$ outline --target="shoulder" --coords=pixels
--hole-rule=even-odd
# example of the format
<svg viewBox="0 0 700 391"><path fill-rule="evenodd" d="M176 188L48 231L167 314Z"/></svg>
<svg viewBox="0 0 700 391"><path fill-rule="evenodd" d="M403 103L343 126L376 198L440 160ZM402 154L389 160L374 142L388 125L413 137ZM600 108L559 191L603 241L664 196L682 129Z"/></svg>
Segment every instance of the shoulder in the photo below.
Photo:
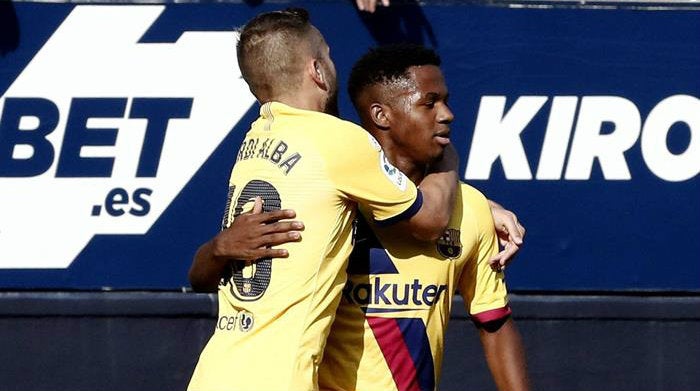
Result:
<svg viewBox="0 0 700 391"><path fill-rule="evenodd" d="M483 231L486 228L493 229L493 219L488 201L485 195L480 191L474 187L465 183L460 182L459 192L464 215L469 216L473 219L475 224Z"/></svg>
<svg viewBox="0 0 700 391"><path fill-rule="evenodd" d="M469 209L482 210L480 211L487 210L490 212L490 208L487 199L483 193L474 187L463 182L460 182L459 187L462 202L465 206L469 206L471 208Z"/></svg>
<svg viewBox="0 0 700 391"><path fill-rule="evenodd" d="M316 132L333 133L333 131L352 132L363 133L364 131L361 127L351 122L332 115L317 111L302 109L278 102L271 102L262 106L261 111L261 118L270 118L276 121L282 119L287 124L293 124L294 127L303 126L307 132L310 131Z"/></svg>
<svg viewBox="0 0 700 391"><path fill-rule="evenodd" d="M323 113L318 113L316 128L323 133L323 136L331 139L335 141L339 141L343 143L350 142L358 142L367 143L368 138L372 138L367 131L360 126L352 122L345 120Z"/></svg>
<svg viewBox="0 0 700 391"><path fill-rule="evenodd" d="M297 123L294 127L303 128L303 133L310 141L323 146L323 147L331 150L344 149L365 145L370 145L368 141L369 133L355 123L327 114L320 112L287 108L288 118Z"/></svg>
<svg viewBox="0 0 700 391"><path fill-rule="evenodd" d="M368 132L361 127L349 121L339 119L329 115L319 113L319 115L313 125L313 138L320 151L327 156L335 160L341 159L345 157L352 160L361 159L365 159L369 156L378 155L382 149L377 140Z"/></svg>

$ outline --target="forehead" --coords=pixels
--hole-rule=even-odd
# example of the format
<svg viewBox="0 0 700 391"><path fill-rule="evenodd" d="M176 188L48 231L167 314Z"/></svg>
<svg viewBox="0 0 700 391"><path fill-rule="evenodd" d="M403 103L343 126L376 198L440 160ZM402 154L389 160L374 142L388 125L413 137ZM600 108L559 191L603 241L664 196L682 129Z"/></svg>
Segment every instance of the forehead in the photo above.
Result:
<svg viewBox="0 0 700 391"><path fill-rule="evenodd" d="M439 67L434 65L424 65L420 66L414 66L409 68L407 73L411 81L413 92L423 94L432 92L442 94L447 94L447 89L443 74Z"/></svg>

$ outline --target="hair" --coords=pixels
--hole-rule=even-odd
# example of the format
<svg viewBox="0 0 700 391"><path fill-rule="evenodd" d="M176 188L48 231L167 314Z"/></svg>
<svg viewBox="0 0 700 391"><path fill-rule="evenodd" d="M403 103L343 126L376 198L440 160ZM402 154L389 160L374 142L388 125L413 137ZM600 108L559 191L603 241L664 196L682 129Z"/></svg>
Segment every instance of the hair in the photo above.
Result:
<svg viewBox="0 0 700 391"><path fill-rule="evenodd" d="M386 84L409 78L408 69L413 66L430 65L440 66L441 60L438 54L432 49L416 44L395 44L370 49L367 53L358 60L352 68L348 83L348 91L353 104L356 108L359 96L367 87L377 84Z"/></svg>
<svg viewBox="0 0 700 391"><path fill-rule="evenodd" d="M306 53L305 48L312 48L313 27L310 22L308 12L300 8L289 8L284 10L265 13L259 15L252 19L242 28L237 45L237 57L242 76L248 84L251 91L258 99L265 98L285 92L298 85L301 81L302 57Z"/></svg>

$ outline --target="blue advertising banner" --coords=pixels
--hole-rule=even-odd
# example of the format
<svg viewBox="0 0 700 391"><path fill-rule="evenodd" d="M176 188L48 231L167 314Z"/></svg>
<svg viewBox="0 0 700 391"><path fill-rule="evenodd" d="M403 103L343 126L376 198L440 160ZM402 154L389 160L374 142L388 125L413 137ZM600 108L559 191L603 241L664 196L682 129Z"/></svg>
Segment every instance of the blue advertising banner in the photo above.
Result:
<svg viewBox="0 0 700 391"><path fill-rule="evenodd" d="M299 2L278 3L239 2L118 5L20 2L0 4L0 289L179 289L187 286L187 271L196 248L218 231L224 210L229 172L245 131L257 115L257 106L238 70L235 51L236 29L257 13L289 7L306 7L329 43L343 92L352 63L373 45L409 40L433 47L441 54L453 111L452 139L461 156L460 177L518 214L528 229L526 244L506 276L511 290L564 291L700 291L700 90L700 9L536 7L501 7L473 3L395 4L372 15L356 11L351 2ZM341 116L357 120L348 98L341 93Z"/></svg>

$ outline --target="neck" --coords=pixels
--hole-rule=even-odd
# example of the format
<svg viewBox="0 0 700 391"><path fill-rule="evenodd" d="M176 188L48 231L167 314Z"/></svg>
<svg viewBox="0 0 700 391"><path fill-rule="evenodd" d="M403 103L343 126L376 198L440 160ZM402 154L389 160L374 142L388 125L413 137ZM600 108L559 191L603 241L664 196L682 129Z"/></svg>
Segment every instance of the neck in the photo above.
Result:
<svg viewBox="0 0 700 391"><path fill-rule="evenodd" d="M271 94L268 101L276 101L298 109L320 112L326 112L327 109L328 97L321 92L313 81L308 78L303 78L298 88L280 91L276 94Z"/></svg>

